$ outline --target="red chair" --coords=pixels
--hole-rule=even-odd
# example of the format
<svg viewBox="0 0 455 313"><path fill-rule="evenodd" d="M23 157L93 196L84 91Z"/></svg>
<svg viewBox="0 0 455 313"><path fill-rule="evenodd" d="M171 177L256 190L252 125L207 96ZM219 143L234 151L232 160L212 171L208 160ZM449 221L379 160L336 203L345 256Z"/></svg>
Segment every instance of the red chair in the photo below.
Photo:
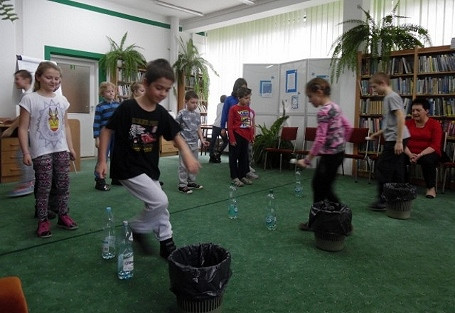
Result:
<svg viewBox="0 0 455 313"><path fill-rule="evenodd" d="M350 159L354 160L356 164L355 175L355 182L357 183L358 174L360 166L360 161L367 161L367 169L369 170L370 164L369 166L368 151L368 142L366 139L369 133L369 128L353 128L350 138L348 142L353 144L353 153L345 153L344 157ZM344 167L342 162L342 172L344 176Z"/></svg>
<svg viewBox="0 0 455 313"><path fill-rule="evenodd" d="M304 149L295 151L296 154L301 156L305 156L309 154L310 150L309 144L315 141L317 128L315 127L306 127L305 130L303 145L303 148Z"/></svg>
<svg viewBox="0 0 455 313"><path fill-rule="evenodd" d="M444 150L446 154L450 156L450 161L442 162L441 165L441 170L443 177L442 193L445 193L445 189L446 185L447 175L449 171L455 168L455 139L454 137L450 137L450 139L446 132L445 135L445 139ZM450 145L450 147L448 147L448 142Z"/></svg>
<svg viewBox="0 0 455 313"><path fill-rule="evenodd" d="M295 140L297 139L297 135L298 127L283 127L281 131L281 135L280 135L277 148L265 148L264 170L265 168L266 170L267 158L269 152L274 153L279 153L280 155L280 172L282 168L282 158L283 154L294 154L295 152ZM294 149L288 149L282 148L282 145L284 141L293 142Z"/></svg>

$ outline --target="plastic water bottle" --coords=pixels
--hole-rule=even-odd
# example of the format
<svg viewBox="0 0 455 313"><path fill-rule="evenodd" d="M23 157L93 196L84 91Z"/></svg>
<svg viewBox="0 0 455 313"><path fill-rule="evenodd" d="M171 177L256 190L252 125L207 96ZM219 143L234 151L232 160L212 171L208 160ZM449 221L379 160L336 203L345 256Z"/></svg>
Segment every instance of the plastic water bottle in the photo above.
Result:
<svg viewBox="0 0 455 313"><path fill-rule="evenodd" d="M271 188L266 199L267 199L266 210L265 224L268 230L275 230L277 225L276 208L276 202L273 191Z"/></svg>
<svg viewBox="0 0 455 313"><path fill-rule="evenodd" d="M229 192L228 209L228 217L231 219L236 219L238 216L238 209L236 197L236 192L237 188L236 188L235 184L232 183L229 188Z"/></svg>
<svg viewBox="0 0 455 313"><path fill-rule="evenodd" d="M132 245L132 232L131 232L127 221L123 221L123 228L124 234L119 244L118 259L118 278L123 280L125 279L129 279L133 277L134 263L134 257Z"/></svg>
<svg viewBox="0 0 455 313"><path fill-rule="evenodd" d="M295 175L295 187L294 192L295 190L295 196L298 198L302 198L303 196L303 190L301 180L301 172L300 168L296 168Z"/></svg>
<svg viewBox="0 0 455 313"><path fill-rule="evenodd" d="M115 247L116 243L115 228L114 220L112 211L111 207L106 207L107 219L106 223L104 227L103 237L102 244L102 258L105 259L110 259L114 258L116 254Z"/></svg>

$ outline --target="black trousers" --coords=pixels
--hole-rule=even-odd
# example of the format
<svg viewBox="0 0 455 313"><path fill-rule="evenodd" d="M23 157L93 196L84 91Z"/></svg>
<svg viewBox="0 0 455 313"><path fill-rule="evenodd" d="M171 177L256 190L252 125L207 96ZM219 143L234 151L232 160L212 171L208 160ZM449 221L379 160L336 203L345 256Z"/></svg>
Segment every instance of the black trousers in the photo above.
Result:
<svg viewBox="0 0 455 313"><path fill-rule="evenodd" d="M238 179L244 178L249 170L248 151L249 142L244 138L236 133L235 132L236 146L229 145L229 163L231 179L240 178Z"/></svg>
<svg viewBox="0 0 455 313"><path fill-rule="evenodd" d="M321 155L319 160L312 180L313 198L313 202L315 203L320 201L327 200L332 202L339 203L339 199L334 192L333 187L337 174L338 167L342 164L344 157L344 151L336 154L329 154Z"/></svg>
<svg viewBox="0 0 455 313"><path fill-rule="evenodd" d="M384 144L382 153L380 155L376 163L376 174L378 195L378 199L381 199L385 183L405 183L405 164L407 156L403 153L396 155L394 149L396 141L386 141ZM403 150L406 147L407 139L403 140Z"/></svg>
<svg viewBox="0 0 455 313"><path fill-rule="evenodd" d="M216 126L212 126L212 128L211 141L209 147L209 151L210 157L212 157L217 153L221 154L224 150L228 144L229 143L226 133L224 137L221 134L221 128ZM219 151L214 151L215 145L219 135L220 136L221 136L223 142L221 146L218 150Z"/></svg>
<svg viewBox="0 0 455 313"><path fill-rule="evenodd" d="M439 159L440 159L439 155L435 152L421 156L417 162L417 164L421 165L422 173L426 186L428 189L432 188L436 186L436 169L439 163ZM409 173L406 172L407 178L406 176L406 181L410 181ZM408 165L411 163L407 157L406 164Z"/></svg>

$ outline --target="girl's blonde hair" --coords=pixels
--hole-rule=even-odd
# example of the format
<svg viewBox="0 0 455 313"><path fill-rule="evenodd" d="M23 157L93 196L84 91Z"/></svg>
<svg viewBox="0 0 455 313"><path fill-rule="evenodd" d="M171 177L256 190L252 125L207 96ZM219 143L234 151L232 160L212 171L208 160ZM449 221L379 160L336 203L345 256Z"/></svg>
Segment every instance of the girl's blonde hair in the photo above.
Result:
<svg viewBox="0 0 455 313"><path fill-rule="evenodd" d="M106 82L102 82L99 87L99 96L102 97L103 97L105 91L110 87L115 91L115 85L113 83L104 81Z"/></svg>
<svg viewBox="0 0 455 313"><path fill-rule="evenodd" d="M59 66L58 67L55 63L48 61L44 61L39 64L37 69L35 72L35 76L34 91L38 91L40 88L40 83L38 79L36 79L40 77L49 69L53 69L59 72L61 78L62 76L62 72Z"/></svg>
<svg viewBox="0 0 455 313"><path fill-rule="evenodd" d="M133 99L134 97L135 92L140 89L141 86L143 86L143 83L141 82L133 82L130 87L131 93L130 98Z"/></svg>

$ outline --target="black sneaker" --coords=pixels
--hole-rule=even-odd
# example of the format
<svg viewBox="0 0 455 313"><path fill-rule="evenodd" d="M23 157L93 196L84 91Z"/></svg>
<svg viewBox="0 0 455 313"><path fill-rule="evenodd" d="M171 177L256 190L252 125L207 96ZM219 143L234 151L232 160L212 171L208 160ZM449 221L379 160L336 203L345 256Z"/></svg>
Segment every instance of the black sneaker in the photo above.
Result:
<svg viewBox="0 0 455 313"><path fill-rule="evenodd" d="M172 238L170 238L166 240L160 242L160 256L164 258L164 259L168 259L169 255L174 251L176 250L176 247L174 242Z"/></svg>
<svg viewBox="0 0 455 313"><path fill-rule="evenodd" d="M193 191L189 188L187 187L189 186L186 186L182 187L178 187L178 190L183 193L187 194L191 194Z"/></svg>
<svg viewBox="0 0 455 313"><path fill-rule="evenodd" d="M153 253L153 250L149 242L147 234L133 232L133 241L138 243L145 255L150 255Z"/></svg>
<svg viewBox="0 0 455 313"><path fill-rule="evenodd" d="M386 203L382 201L378 200L370 204L370 209L373 211L386 211Z"/></svg>
<svg viewBox="0 0 455 313"><path fill-rule="evenodd" d="M214 156L211 156L209 160L209 163L219 163L222 161Z"/></svg>
<svg viewBox="0 0 455 313"><path fill-rule="evenodd" d="M193 182L192 183L188 183L188 185L187 185L189 189L203 189L203 186Z"/></svg>
<svg viewBox="0 0 455 313"><path fill-rule="evenodd" d="M95 189L103 191L109 191L110 189L110 185L106 184L105 180L103 179L96 179Z"/></svg>

